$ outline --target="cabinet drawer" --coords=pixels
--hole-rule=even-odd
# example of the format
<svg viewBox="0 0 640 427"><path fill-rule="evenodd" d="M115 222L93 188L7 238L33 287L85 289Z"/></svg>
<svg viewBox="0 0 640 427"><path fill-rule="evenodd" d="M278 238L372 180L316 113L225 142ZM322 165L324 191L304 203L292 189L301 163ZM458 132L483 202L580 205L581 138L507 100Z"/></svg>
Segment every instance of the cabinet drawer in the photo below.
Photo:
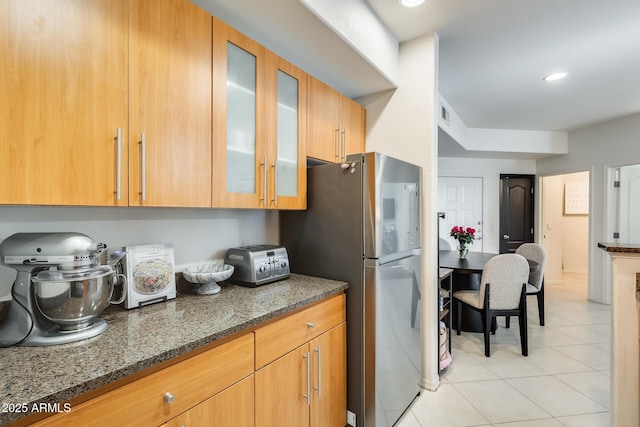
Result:
<svg viewBox="0 0 640 427"><path fill-rule="evenodd" d="M321 303L272 323L255 331L256 349L256 369L260 368L339 324L345 321L346 317L345 307L346 297L343 293Z"/></svg>
<svg viewBox="0 0 640 427"><path fill-rule="evenodd" d="M158 426L242 379L253 373L254 357L254 343L252 334L247 334L234 340L197 355L90 400L72 408L71 412L50 417L34 425L41 426L102 426L107 425L130 426ZM165 393L171 393L174 399L172 404L164 402Z"/></svg>

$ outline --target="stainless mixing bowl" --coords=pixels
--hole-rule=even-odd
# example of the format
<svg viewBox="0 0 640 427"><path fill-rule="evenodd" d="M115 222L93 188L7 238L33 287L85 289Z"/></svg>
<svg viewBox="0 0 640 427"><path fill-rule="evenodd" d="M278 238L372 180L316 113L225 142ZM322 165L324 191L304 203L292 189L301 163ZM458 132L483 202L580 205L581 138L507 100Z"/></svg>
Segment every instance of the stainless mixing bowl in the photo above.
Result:
<svg viewBox="0 0 640 427"><path fill-rule="evenodd" d="M49 270L40 272L37 276L33 278L35 299L39 311L49 320L59 325L61 330L72 331L86 328L92 325L95 319L111 303L118 303L118 301L110 301L116 276L122 276L115 273L112 267L108 265L100 265L87 270L77 271L67 271Z"/></svg>

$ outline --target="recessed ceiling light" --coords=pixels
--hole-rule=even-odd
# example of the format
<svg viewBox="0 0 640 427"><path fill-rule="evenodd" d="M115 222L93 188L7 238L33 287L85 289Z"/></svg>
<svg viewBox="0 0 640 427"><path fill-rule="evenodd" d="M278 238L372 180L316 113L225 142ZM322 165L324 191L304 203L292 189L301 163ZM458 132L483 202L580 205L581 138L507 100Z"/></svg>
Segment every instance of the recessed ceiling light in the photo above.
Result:
<svg viewBox="0 0 640 427"><path fill-rule="evenodd" d="M553 81L562 79L566 77L568 73L564 72L557 72L548 75L543 78L543 80L548 81Z"/></svg>
<svg viewBox="0 0 640 427"><path fill-rule="evenodd" d="M424 3L426 1L424 0L399 0L399 1L402 6L411 8L412 7L416 7Z"/></svg>

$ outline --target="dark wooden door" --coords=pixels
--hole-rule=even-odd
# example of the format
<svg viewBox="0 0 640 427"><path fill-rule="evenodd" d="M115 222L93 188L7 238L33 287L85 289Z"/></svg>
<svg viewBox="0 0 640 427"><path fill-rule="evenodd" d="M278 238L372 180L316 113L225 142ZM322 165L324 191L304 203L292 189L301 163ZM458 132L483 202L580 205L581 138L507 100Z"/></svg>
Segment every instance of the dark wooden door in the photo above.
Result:
<svg viewBox="0 0 640 427"><path fill-rule="evenodd" d="M513 253L522 243L533 242L534 234L534 175L500 174L500 253Z"/></svg>

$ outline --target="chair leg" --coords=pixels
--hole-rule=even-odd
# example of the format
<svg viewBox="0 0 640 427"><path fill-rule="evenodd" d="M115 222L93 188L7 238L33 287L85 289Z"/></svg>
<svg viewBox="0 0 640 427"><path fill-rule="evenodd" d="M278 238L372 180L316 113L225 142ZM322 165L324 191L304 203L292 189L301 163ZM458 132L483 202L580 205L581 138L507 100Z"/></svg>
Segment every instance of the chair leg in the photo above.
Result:
<svg viewBox="0 0 640 427"><path fill-rule="evenodd" d="M497 316L493 316L491 320L491 334L494 335L495 335L498 327L497 322Z"/></svg>
<svg viewBox="0 0 640 427"><path fill-rule="evenodd" d="M527 321L526 290L526 285L523 285L521 300L520 308L519 321L520 331L521 347L523 356L528 356L528 340Z"/></svg>
<svg viewBox="0 0 640 427"><path fill-rule="evenodd" d="M491 319L492 317L489 311L485 309L483 313L483 330L484 338L485 356L490 358L490 345Z"/></svg>
<svg viewBox="0 0 640 427"><path fill-rule="evenodd" d="M484 304L482 313L483 327L484 338L485 354L486 357L490 357L490 337L491 323L494 318L491 313L490 306L490 284L487 283L485 287Z"/></svg>
<svg viewBox="0 0 640 427"><path fill-rule="evenodd" d="M510 316L507 315L505 321L505 326L506 328L510 328Z"/></svg>
<svg viewBox="0 0 640 427"><path fill-rule="evenodd" d="M538 310L539 312L540 325L543 326L545 325L544 310L544 279L543 281L540 290L537 295Z"/></svg>

